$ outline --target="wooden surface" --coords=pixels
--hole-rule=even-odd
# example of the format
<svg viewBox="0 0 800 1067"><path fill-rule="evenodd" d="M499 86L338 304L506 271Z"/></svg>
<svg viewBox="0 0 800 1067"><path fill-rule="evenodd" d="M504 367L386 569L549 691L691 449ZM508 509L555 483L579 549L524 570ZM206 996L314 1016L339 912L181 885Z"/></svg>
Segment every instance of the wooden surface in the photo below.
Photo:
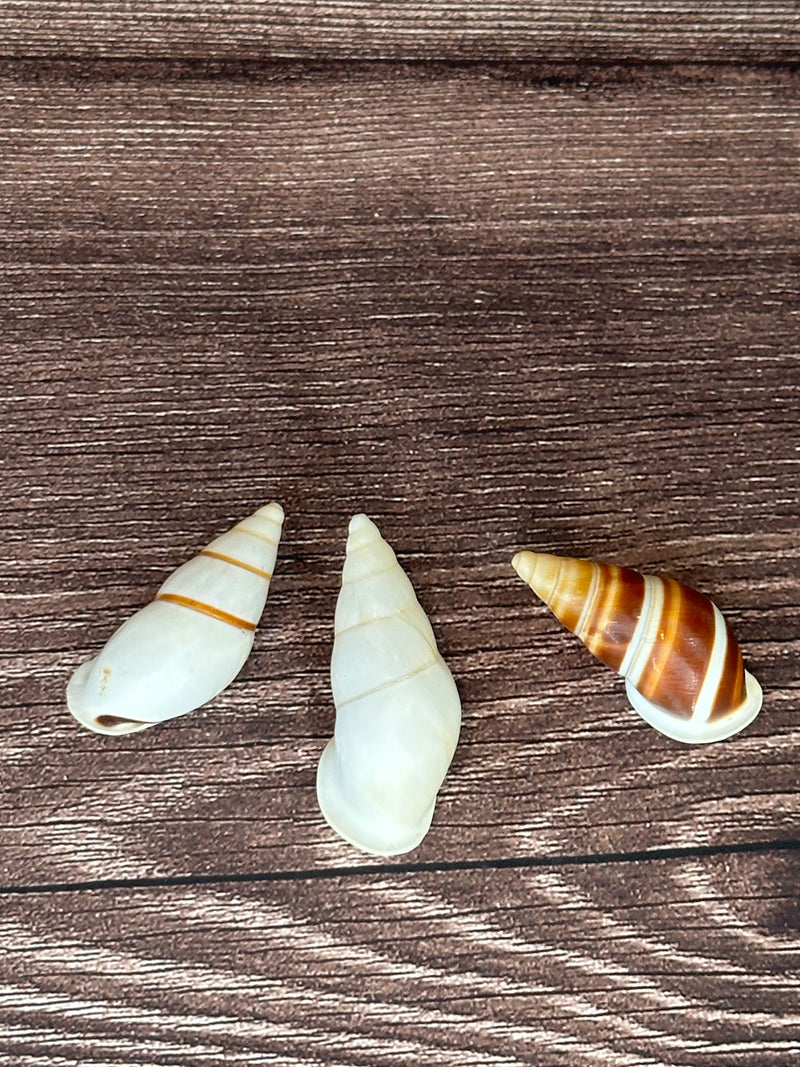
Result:
<svg viewBox="0 0 800 1067"><path fill-rule="evenodd" d="M0 727L0 1065L439 1064L788 1067L800 1058L798 879L798 654L800 650L800 89L797 4L563 5L558 11L526 5L265 5L0 4L0 243L3 538ZM315 805L315 765L334 724L327 669L347 521L360 509L374 517L412 579L463 695L463 734L428 837L412 855L378 863L335 838ZM766 695L763 713L743 735L719 745L689 749L652 732L628 709L621 680L597 664L516 578L508 561L520 546L602 558L673 575L711 594L730 619ZM238 519L273 497L288 514L275 578L252 656L234 684L207 708L139 735L115 740L82 732L65 711L65 682L172 569Z"/></svg>
<svg viewBox="0 0 800 1067"><path fill-rule="evenodd" d="M507 60L538 61L622 60L673 61L699 60L796 63L800 49L800 8L795 0L673 0L668 5L647 0L561 0L560 4L511 0L431 0L423 5L415 0L285 0L276 4L252 0L138 0L38 0L33 4L0 0L0 55L20 57L66 56L91 58L194 57L205 59L425 59L471 62Z"/></svg>
<svg viewBox="0 0 800 1067"><path fill-rule="evenodd" d="M800 947L797 936L796 864L779 855L530 870L367 875L253 885L84 891L5 900L0 930L11 950L0 1010L11 1062L191 1064L268 1063L382 1064L432 1062L449 1065L722 1064L793 1063L797 1052L797 989Z"/></svg>

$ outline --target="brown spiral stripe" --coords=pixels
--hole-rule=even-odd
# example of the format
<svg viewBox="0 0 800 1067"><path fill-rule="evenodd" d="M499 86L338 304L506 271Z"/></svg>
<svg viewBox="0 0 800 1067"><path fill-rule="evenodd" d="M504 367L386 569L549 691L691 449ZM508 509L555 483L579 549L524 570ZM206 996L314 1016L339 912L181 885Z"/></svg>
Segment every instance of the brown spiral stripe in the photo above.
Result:
<svg viewBox="0 0 800 1067"><path fill-rule="evenodd" d="M240 629L250 631L255 631L255 624L221 609L194 598L174 593L158 593L155 599L173 603L205 615Z"/></svg>
<svg viewBox="0 0 800 1067"><path fill-rule="evenodd" d="M719 684L708 721L713 722L717 721L726 715L729 709L738 707L745 698L745 674L743 660L737 640L726 620L725 624L726 642L725 658Z"/></svg>
<svg viewBox="0 0 800 1067"><path fill-rule="evenodd" d="M530 577L523 576L564 625L574 632L596 657L629 679L645 698L678 718L691 719L709 671L714 672L719 659L719 680L713 692L708 720L715 721L742 705L746 695L743 660L735 636L704 594L671 578L646 577L635 570L598 562L524 553L533 559ZM716 643L721 639L725 646L720 658Z"/></svg>

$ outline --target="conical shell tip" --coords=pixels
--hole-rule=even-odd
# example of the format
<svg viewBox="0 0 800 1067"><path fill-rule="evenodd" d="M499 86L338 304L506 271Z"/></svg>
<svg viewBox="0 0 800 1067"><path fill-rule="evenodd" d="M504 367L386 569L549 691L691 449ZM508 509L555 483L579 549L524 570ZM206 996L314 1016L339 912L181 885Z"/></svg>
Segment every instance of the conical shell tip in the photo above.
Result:
<svg viewBox="0 0 800 1067"><path fill-rule="evenodd" d="M346 551L350 552L358 549L370 543L380 536L378 529L365 513L354 515L349 524Z"/></svg>
<svg viewBox="0 0 800 1067"><path fill-rule="evenodd" d="M520 551L514 555L512 561L512 566L522 580L527 582L529 577L533 570L532 563L528 558L532 553Z"/></svg>
<svg viewBox="0 0 800 1067"><path fill-rule="evenodd" d="M273 521L281 526L284 519L284 511L280 504L275 501L273 501L259 509L258 513L264 518Z"/></svg>
<svg viewBox="0 0 800 1067"><path fill-rule="evenodd" d="M512 563L519 576L544 603L549 603L558 579L562 563L561 558L550 554L530 551L521 551L514 556Z"/></svg>

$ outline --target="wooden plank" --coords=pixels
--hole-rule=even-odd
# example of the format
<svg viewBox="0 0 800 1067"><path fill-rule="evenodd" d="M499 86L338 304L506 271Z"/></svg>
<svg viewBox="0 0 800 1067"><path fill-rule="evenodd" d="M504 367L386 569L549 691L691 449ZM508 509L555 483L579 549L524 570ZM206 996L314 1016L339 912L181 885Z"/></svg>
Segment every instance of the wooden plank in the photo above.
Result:
<svg viewBox="0 0 800 1067"><path fill-rule="evenodd" d="M668 5L636 0L618 0L600 5L584 0L545 5L516 0L426 3L392 0L377 5L366 0L317 2L260 3L255 0L172 0L141 0L135 6L118 0L40 0L36 4L8 3L0 4L0 54L5 56L146 57L172 56L234 59L315 58L493 60L651 60L795 61L800 53L800 14L794 0L754 4L744 0L674 0Z"/></svg>
<svg viewBox="0 0 800 1067"><path fill-rule="evenodd" d="M197 872L289 870L360 862L320 819L314 792L315 763L334 722L326 672L347 520L364 508L378 521L413 578L464 696L464 733L430 834L416 856L425 860L570 854L782 838L797 832L798 475L800 464L798 353L797 77L719 75L696 90L670 75L592 92L386 68L273 80L173 80L170 66L144 76L64 66L45 71L40 84L8 67L0 91L3 136L0 217L3 299L3 568L0 881L8 885ZM620 681L590 658L513 576L509 558L521 546L604 558L676 575L714 596L739 633L748 663L766 688L765 712L745 734L726 744L691 751L656 735L627 710ZM65 712L66 679L177 565L250 509L276 496L288 518L270 601L246 670L213 707L128 740L103 739L80 731Z"/></svg>
<svg viewBox="0 0 800 1067"><path fill-rule="evenodd" d="M128 890L4 897L0 925L2 939L0 1017L2 1064L64 1063L133 1065L324 1064L372 1067L410 1063L559 1067L690 1065L694 1067L788 1067L800 1054L800 948L797 898L798 854L529 870L422 873L249 885Z"/></svg>

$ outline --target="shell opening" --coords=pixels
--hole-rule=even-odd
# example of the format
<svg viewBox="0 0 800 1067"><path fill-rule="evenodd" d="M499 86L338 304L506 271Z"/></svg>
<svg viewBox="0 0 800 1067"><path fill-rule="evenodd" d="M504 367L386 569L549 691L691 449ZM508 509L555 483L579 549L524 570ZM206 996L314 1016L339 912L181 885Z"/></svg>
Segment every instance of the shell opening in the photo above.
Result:
<svg viewBox="0 0 800 1067"><path fill-rule="evenodd" d="M369 854L388 857L408 853L419 845L429 830L435 809L436 796L418 822L411 827L403 820L391 825L383 819L377 818L371 806L356 802L347 796L342 784L341 769L337 764L335 739L331 739L326 746L320 759L317 772L317 798L320 809L328 824L348 843Z"/></svg>
<svg viewBox="0 0 800 1067"><path fill-rule="evenodd" d="M95 718L95 723L99 726L106 729L111 729L118 726L128 725L136 727L142 727L148 725L141 721L110 715L100 715Z"/></svg>
<svg viewBox="0 0 800 1067"><path fill-rule="evenodd" d="M757 717L762 705L763 695L759 683L749 672L745 671L745 700L740 706L712 723L694 714L690 720L680 719L645 697L626 679L626 692L631 705L647 723L666 736L681 743L702 744L723 740L736 734L748 726Z"/></svg>

